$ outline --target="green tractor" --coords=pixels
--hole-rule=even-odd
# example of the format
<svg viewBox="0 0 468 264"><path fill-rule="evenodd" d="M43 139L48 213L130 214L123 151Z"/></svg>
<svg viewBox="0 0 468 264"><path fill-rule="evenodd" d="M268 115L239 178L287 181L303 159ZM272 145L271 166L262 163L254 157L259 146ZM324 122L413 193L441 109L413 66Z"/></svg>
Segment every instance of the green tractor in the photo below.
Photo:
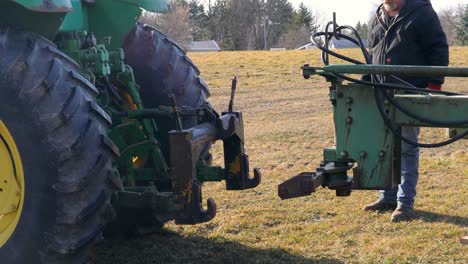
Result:
<svg viewBox="0 0 468 264"><path fill-rule="evenodd" d="M33 263L87 263L89 250L105 233L134 234L150 232L160 228L168 221L175 220L176 224L195 224L210 221L216 215L216 204L209 198L204 209L201 188L203 182L225 180L227 190L241 190L256 187L260 181L260 172L255 168L253 177L249 176L248 156L244 153L244 134L242 113L232 111L236 83L234 79L229 110L219 115L206 100L209 92L196 67L186 55L184 50L160 31L137 22L143 9L153 12L166 12L169 7L166 0L0 0L0 263L16 264ZM218 140L223 140L225 167L211 166L210 144Z"/></svg>

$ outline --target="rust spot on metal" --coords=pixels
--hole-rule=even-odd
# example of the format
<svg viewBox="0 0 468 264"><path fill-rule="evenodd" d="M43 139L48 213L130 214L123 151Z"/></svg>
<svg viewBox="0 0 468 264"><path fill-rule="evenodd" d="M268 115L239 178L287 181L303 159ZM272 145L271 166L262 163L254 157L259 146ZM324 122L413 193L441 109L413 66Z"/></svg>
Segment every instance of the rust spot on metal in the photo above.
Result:
<svg viewBox="0 0 468 264"><path fill-rule="evenodd" d="M64 6L62 7L56 7L38 6L40 7L29 8L30 10L39 12L50 13L66 13L72 11L72 8Z"/></svg>

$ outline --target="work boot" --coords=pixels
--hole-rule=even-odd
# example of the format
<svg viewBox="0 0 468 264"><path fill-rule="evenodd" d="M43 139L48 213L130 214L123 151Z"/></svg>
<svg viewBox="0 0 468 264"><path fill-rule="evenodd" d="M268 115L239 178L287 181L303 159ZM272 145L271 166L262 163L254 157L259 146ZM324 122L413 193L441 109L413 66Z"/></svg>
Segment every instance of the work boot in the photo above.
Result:
<svg viewBox="0 0 468 264"><path fill-rule="evenodd" d="M391 222L410 221L415 218L415 213L413 209L408 207L399 207L392 213L391 218Z"/></svg>
<svg viewBox="0 0 468 264"><path fill-rule="evenodd" d="M395 200L395 202L389 202L382 200L384 199L380 199L375 202L367 205L363 207L363 210L368 211L389 211L394 210L397 208L397 204Z"/></svg>

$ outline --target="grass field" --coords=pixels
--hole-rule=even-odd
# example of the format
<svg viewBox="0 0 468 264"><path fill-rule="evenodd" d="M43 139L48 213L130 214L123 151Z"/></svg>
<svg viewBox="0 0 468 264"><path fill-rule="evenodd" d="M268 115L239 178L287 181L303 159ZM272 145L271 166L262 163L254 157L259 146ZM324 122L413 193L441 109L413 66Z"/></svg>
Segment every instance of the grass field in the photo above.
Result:
<svg viewBox="0 0 468 264"><path fill-rule="evenodd" d="M212 94L210 100L217 110L227 109L231 77L236 74L239 79L236 107L244 112L246 131L246 148L251 160L251 166L262 167L263 181L257 189L238 192L226 192L222 183L205 184L204 197L214 197L218 206L218 215L212 222L195 226L177 226L169 222L161 233L124 241L106 241L94 252L97 264L112 263L225 263L455 263L468 263L468 246L462 246L458 240L468 232L468 140L458 142L446 147L421 151L420 178L416 203L418 218L411 222L389 223L390 213L368 213L361 210L362 206L375 200L378 194L374 191L356 191L346 198L335 197L334 192L323 188L309 197L282 201L277 196L277 185L300 172L313 170L322 159L322 147L334 145L334 130L326 81L316 77L307 80L301 79L299 67L303 64L321 65L318 51L283 51L279 52L231 52L190 54L195 63L199 66ZM451 48L451 66L468 65L468 48ZM468 79L454 78L447 80L444 89L468 94ZM442 141L445 137L445 129L423 129L421 136L423 142ZM220 145L214 147L215 162L221 164L222 157ZM357 49L344 52L357 57Z"/></svg>

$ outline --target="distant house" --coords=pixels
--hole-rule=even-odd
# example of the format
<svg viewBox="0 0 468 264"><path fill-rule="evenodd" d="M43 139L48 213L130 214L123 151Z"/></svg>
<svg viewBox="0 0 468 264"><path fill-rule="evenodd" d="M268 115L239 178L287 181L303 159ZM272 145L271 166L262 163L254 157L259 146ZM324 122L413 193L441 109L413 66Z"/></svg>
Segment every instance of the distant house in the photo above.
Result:
<svg viewBox="0 0 468 264"><path fill-rule="evenodd" d="M308 50L317 49L317 48L313 43L309 43L307 44L302 46L298 48L295 49L297 50Z"/></svg>
<svg viewBox="0 0 468 264"><path fill-rule="evenodd" d="M329 46L330 44L330 49L340 49L355 48L359 48L358 46L348 40L347 40L343 38L338 39L332 38L330 41ZM367 45L367 40L363 40L363 43L366 47Z"/></svg>
<svg viewBox="0 0 468 264"><path fill-rule="evenodd" d="M187 51L192 52L217 52L221 51L221 49L217 43L213 40L208 40L206 41L194 41L190 42L184 47Z"/></svg>

